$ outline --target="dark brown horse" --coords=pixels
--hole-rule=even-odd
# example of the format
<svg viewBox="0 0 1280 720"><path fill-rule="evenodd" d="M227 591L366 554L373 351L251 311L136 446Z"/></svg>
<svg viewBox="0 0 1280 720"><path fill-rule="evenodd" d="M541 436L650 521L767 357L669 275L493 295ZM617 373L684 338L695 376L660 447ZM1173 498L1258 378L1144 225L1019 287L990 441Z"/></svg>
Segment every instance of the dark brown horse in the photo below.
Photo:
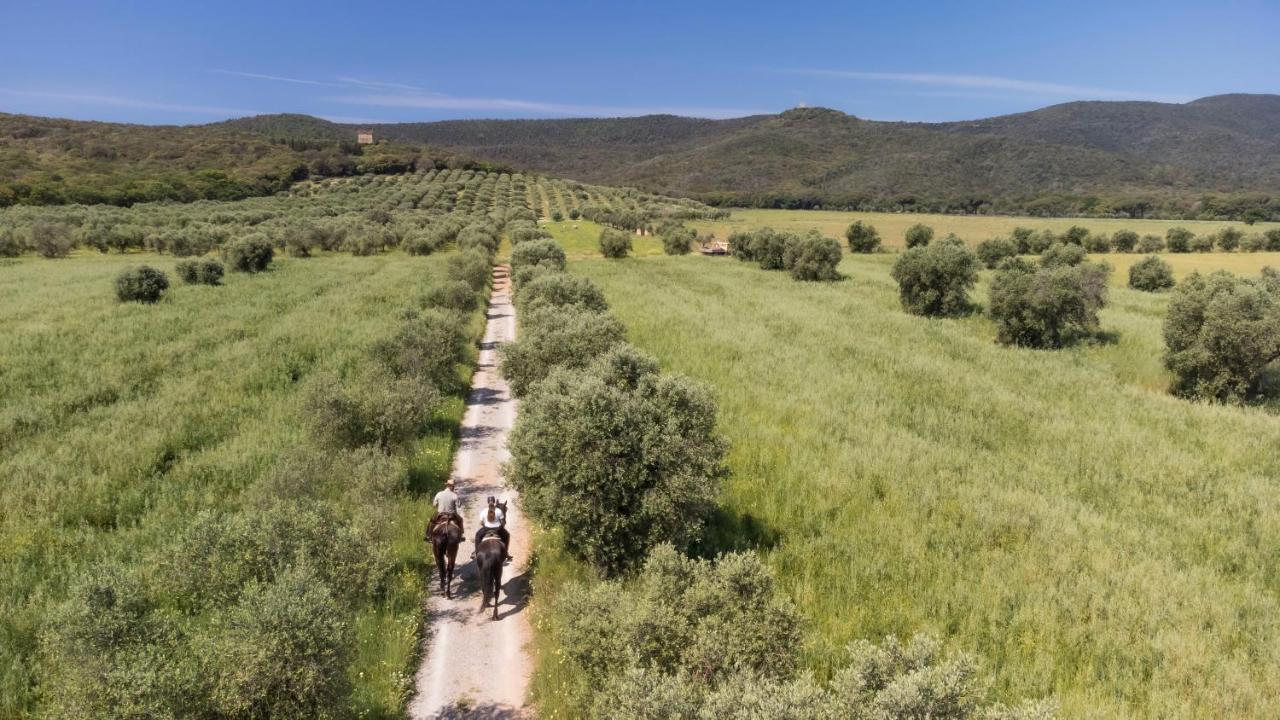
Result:
<svg viewBox="0 0 1280 720"><path fill-rule="evenodd" d="M441 590L447 598L452 598L451 587L455 569L455 561L458 550L463 538L463 531L451 516L441 515L428 530L428 536L433 548L433 553L439 576Z"/></svg>
<svg viewBox="0 0 1280 720"><path fill-rule="evenodd" d="M503 566L506 555L506 546L496 534L490 534L483 538L476 551L476 560L482 592L482 601L480 612L484 611L492 596L493 610L493 619L497 621L499 599L502 583Z"/></svg>

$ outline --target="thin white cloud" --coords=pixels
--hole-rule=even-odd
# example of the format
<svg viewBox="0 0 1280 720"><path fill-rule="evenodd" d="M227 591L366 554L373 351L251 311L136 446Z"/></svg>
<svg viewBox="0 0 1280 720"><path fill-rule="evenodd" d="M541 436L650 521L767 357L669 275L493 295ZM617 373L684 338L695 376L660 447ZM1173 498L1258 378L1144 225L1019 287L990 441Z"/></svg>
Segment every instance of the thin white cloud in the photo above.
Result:
<svg viewBox="0 0 1280 720"><path fill-rule="evenodd" d="M335 79L339 83L353 85L375 90L395 90L411 92L426 92L423 88L406 84L368 80L343 76Z"/></svg>
<svg viewBox="0 0 1280 720"><path fill-rule="evenodd" d="M63 93L17 90L0 88L0 94L48 100L78 105L100 107L105 106L157 110L187 114L232 117L261 114L260 111L241 108L174 103L96 94Z"/></svg>
<svg viewBox="0 0 1280 720"><path fill-rule="evenodd" d="M262 80L316 86L333 86L336 84L317 80L296 78L267 74L236 71L221 69L213 69L209 71L216 74Z"/></svg>
<svg viewBox="0 0 1280 720"><path fill-rule="evenodd" d="M652 106L646 107L579 105L517 99L462 97L431 93L414 94L365 94L329 98L334 102L353 105L421 109L520 112L541 115L580 117L605 116L613 117L664 114L711 118L738 117L762 113L766 111L737 108L670 106Z"/></svg>
<svg viewBox="0 0 1280 720"><path fill-rule="evenodd" d="M1019 94L1079 99L1135 100L1148 100L1160 102L1181 103L1193 99L1186 96L1136 91L1130 91L1038 81L1032 81L993 76L954 74L925 73L874 72L850 70L802 68L781 70L785 73L821 77L958 88L979 91L1000 90Z"/></svg>

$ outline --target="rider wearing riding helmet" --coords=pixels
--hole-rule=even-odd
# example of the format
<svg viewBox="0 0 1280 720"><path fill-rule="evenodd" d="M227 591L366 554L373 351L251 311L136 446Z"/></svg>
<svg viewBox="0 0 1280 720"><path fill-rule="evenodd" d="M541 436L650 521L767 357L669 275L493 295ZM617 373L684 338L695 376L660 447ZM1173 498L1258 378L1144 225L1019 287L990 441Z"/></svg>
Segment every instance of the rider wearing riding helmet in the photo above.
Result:
<svg viewBox="0 0 1280 720"><path fill-rule="evenodd" d="M495 496L488 496L486 509L482 511L480 518L480 528L476 531L475 542L477 548L485 536L492 532L500 538L506 547L507 552L506 557L507 561L513 559L510 553L510 534L505 525L506 520L503 510L498 506ZM472 555L473 559L475 555L473 551Z"/></svg>

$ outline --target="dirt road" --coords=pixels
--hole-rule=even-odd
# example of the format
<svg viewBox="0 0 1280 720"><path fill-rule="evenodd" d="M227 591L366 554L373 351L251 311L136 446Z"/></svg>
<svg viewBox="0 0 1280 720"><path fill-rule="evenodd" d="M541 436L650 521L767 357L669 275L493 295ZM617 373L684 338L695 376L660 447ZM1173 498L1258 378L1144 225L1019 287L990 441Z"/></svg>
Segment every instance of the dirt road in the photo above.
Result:
<svg viewBox="0 0 1280 720"><path fill-rule="evenodd" d="M531 635L525 606L528 600L527 563L529 556L529 534L518 504L518 493L505 486L500 467L508 458L506 440L516 414L515 402L497 369L497 348L515 336L515 320L506 268L496 270L485 335L461 427L461 438L452 473L463 501L467 538L459 550L454 599L445 600L433 575L423 662L415 677L415 695L409 707L410 718L527 718L525 703L531 665L525 649ZM481 615L476 566L470 559L481 509L490 494L509 502L508 527L512 535L513 561L504 569L504 585L498 621L492 620L492 609Z"/></svg>

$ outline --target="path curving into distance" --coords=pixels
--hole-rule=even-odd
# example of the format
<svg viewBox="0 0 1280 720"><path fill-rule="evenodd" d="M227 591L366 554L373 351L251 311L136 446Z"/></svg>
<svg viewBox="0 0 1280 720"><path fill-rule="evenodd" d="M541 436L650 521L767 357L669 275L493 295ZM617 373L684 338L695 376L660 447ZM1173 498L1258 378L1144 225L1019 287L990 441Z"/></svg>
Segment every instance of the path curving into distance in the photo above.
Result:
<svg viewBox="0 0 1280 720"><path fill-rule="evenodd" d="M477 369L468 395L452 472L464 507L465 540L459 550L453 600L447 600L440 591L432 562L423 659L415 678L415 694L407 711L414 720L442 718L524 718L532 715L524 705L532 666L525 649L531 635L527 611L530 535L518 504L518 493L505 485L501 466L509 457L505 441L516 416L516 403L497 367L497 348L515 338L515 320L508 268L500 266L494 270L494 282ZM492 620L492 608L481 615L476 564L470 560L479 513L489 494L509 502L508 523L515 558L504 570L499 620ZM430 558L429 543L423 549Z"/></svg>

